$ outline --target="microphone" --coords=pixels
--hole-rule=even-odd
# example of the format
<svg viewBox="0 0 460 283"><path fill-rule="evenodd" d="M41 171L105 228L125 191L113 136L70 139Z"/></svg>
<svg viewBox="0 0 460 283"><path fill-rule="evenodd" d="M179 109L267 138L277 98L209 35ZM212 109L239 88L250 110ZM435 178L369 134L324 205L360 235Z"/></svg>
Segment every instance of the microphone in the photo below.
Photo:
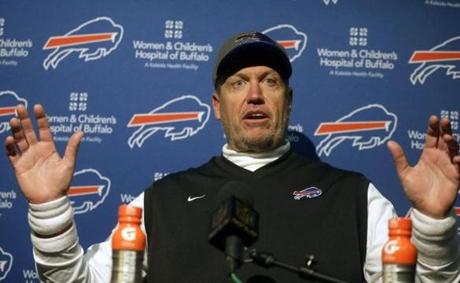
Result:
<svg viewBox="0 0 460 283"><path fill-rule="evenodd" d="M249 246L256 241L258 234L258 220L259 216L257 212L252 208L254 200L250 192L249 186L241 182L235 181L230 181L224 185L218 195L218 207L212 214L210 226L210 232L208 238L208 242L226 254L226 259L229 263L230 270L229 274L234 273L241 265L243 261L243 254L244 248Z"/></svg>

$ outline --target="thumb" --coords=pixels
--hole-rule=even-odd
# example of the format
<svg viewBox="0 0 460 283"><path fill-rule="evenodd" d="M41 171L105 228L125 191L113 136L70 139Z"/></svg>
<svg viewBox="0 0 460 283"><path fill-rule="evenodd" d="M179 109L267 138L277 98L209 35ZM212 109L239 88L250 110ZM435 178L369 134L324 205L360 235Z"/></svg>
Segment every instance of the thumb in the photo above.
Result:
<svg viewBox="0 0 460 283"><path fill-rule="evenodd" d="M71 164L75 164L76 158L81 140L84 134L82 131L78 131L73 134L69 140L65 150L64 159L68 160Z"/></svg>
<svg viewBox="0 0 460 283"><path fill-rule="evenodd" d="M407 169L409 165L404 153L403 149L401 147L397 142L393 141L389 141L387 144L387 148L388 148L392 156L398 175L401 175L403 171Z"/></svg>

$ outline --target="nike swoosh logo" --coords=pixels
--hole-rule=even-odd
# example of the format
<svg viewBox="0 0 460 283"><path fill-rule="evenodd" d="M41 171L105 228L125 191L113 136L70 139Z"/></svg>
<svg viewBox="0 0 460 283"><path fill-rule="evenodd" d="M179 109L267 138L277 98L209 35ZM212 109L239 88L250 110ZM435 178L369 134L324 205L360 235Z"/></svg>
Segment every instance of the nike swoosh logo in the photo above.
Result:
<svg viewBox="0 0 460 283"><path fill-rule="evenodd" d="M199 199L203 198L207 195L204 194L204 195L194 197L190 196L188 197L187 201L189 202Z"/></svg>

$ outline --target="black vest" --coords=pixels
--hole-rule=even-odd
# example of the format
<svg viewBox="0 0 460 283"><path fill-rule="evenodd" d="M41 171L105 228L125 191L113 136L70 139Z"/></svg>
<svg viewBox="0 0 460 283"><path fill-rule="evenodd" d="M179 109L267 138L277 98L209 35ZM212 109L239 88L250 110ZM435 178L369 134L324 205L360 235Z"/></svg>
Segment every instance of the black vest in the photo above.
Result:
<svg viewBox="0 0 460 283"><path fill-rule="evenodd" d="M334 168L322 162L308 161L291 150L277 160L253 172L248 171L235 165L223 157L215 157L201 167L169 175L153 184L146 192L144 200L145 222L148 240L148 259L149 265L148 282L157 283L169 282L208 283L230 282L227 276L227 264L222 253L207 242L211 214L217 206L217 197L220 189L229 181L235 180L247 183L254 198L254 208L260 215L258 240L253 246L260 251L268 251L274 253L278 260L299 267L304 264L305 256L311 254L315 256L314 270L349 282L364 282L363 269L366 251L367 217L367 188L370 182L359 174ZM309 278L300 278L296 275L278 268L267 269L251 264L244 264L237 273L239 278L248 283L268 282L322 282ZM188 201L189 197L195 198L203 196L192 201ZM304 190L313 187L317 189Z"/></svg>

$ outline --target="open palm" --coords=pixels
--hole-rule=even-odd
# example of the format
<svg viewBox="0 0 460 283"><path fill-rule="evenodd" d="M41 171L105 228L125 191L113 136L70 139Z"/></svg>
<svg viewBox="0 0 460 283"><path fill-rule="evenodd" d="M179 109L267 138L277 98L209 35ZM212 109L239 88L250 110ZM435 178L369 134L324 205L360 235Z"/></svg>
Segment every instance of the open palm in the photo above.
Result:
<svg viewBox="0 0 460 283"><path fill-rule="evenodd" d="M34 113L37 120L39 137L38 139L33 128L32 122L28 115L27 111L23 105L18 105L17 110L18 118L13 118L10 122L12 132L12 136L7 137L5 143L9 159L14 170L20 189L29 202L34 203L42 203L56 199L66 194L70 184L73 175L78 147L83 134L80 132L75 133L69 140L64 156L61 158L57 152L48 123L44 109L41 105L35 105L34 109Z"/></svg>
<svg viewBox="0 0 460 283"><path fill-rule="evenodd" d="M442 218L447 215L455 202L458 192L460 180L460 157L458 154L458 144L453 137L448 119L439 120L436 116L431 116L429 122L429 126L423 151L418 163L412 167L409 165L402 149L396 142L391 141L387 144L393 157L397 171L406 195L416 209L430 216L437 218Z"/></svg>

